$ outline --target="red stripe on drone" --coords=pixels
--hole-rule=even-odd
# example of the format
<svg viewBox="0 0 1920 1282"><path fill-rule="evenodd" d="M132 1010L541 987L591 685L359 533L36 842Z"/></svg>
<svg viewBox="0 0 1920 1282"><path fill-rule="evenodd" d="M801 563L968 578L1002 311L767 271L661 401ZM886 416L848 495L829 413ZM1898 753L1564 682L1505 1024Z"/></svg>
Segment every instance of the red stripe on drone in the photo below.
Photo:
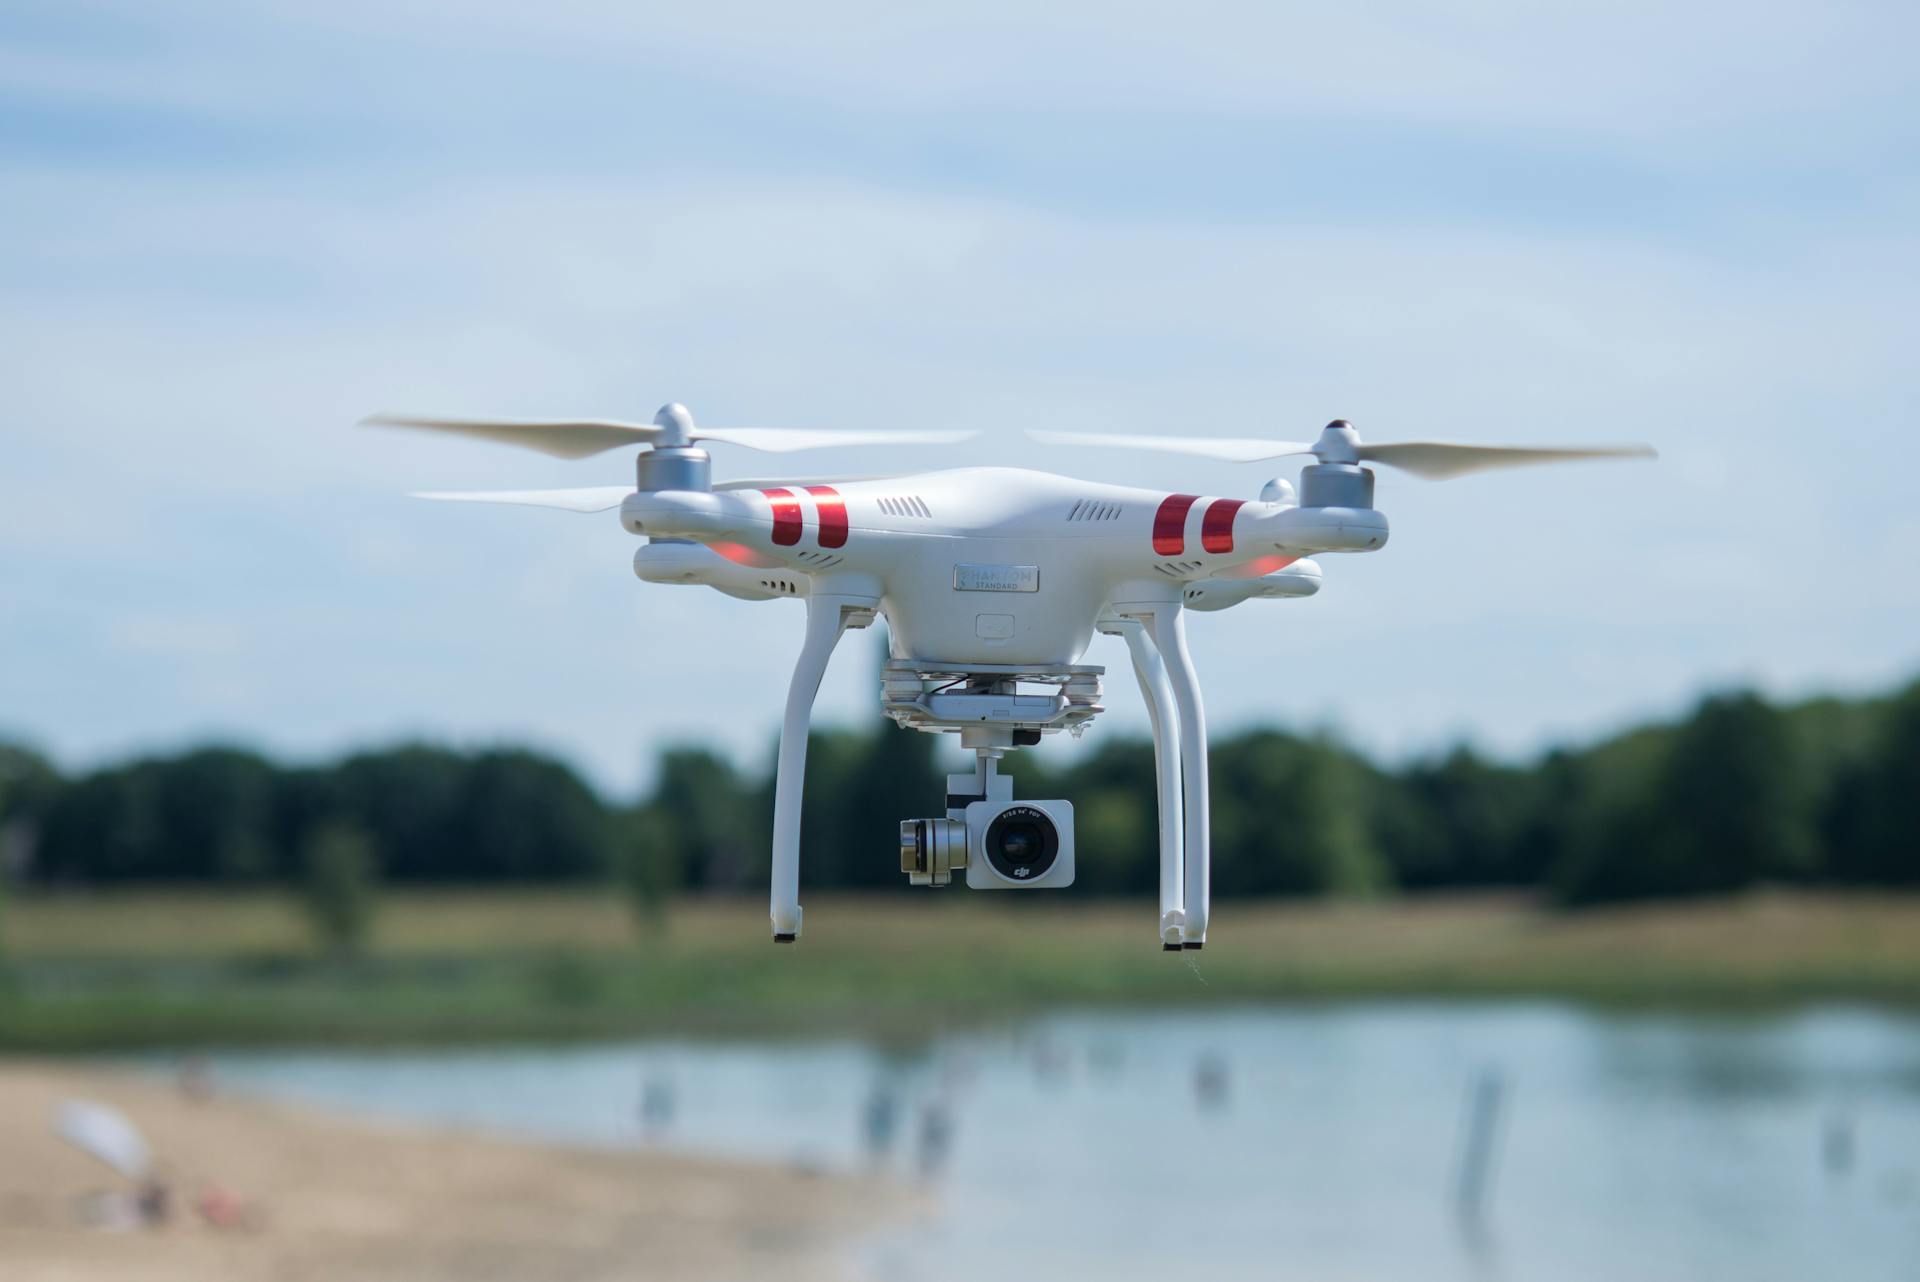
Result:
<svg viewBox="0 0 1920 1282"><path fill-rule="evenodd" d="M844 501L832 486L807 486L807 492L814 497L819 519L819 546L824 549L844 546L848 538L849 523Z"/></svg>
<svg viewBox="0 0 1920 1282"><path fill-rule="evenodd" d="M1235 514L1244 504L1244 500L1230 499L1217 499L1204 512L1201 537L1204 551L1216 554L1231 553L1234 547L1233 524Z"/></svg>
<svg viewBox="0 0 1920 1282"><path fill-rule="evenodd" d="M771 503L773 516L772 543L781 546L792 546L798 543L802 534L803 524L800 504L790 490L782 488L760 490Z"/></svg>
<svg viewBox="0 0 1920 1282"><path fill-rule="evenodd" d="M1164 499L1156 512L1153 527L1153 546L1156 554L1163 556L1178 556L1184 551L1186 522L1189 511L1198 500L1197 495L1173 494Z"/></svg>

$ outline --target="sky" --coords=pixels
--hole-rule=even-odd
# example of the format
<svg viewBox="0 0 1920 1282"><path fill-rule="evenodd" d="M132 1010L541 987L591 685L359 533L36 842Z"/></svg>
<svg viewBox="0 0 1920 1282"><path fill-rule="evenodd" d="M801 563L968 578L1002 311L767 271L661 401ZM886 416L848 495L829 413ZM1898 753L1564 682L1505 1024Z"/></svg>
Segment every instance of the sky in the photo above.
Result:
<svg viewBox="0 0 1920 1282"><path fill-rule="evenodd" d="M72 768L217 739L304 760L406 737L531 744L564 755L612 794L643 787L661 744L710 742L756 768L767 762L804 610L637 582L617 516L418 503L407 490L608 485L631 476L623 455L569 463L484 444L355 428L372 411L636 418L677 399L711 424L978 429L967 446L767 456L715 446L717 475L887 471L998 462L1195 493L1248 496L1293 469L1031 445L1026 427L1300 438L1343 416L1370 439L1655 443L1660 462L1507 472L1436 484L1385 471L1376 494L1394 537L1378 555L1326 558L1322 593L1190 620L1216 734L1263 723L1330 729L1389 757L1469 743L1512 756L1681 712L1704 691L1751 685L1779 697L1878 691L1920 673L1916 284L1920 279L1920 10L1899 3L1297 4L466 3L9 0L0 15L0 727ZM844 644L818 703L822 721L860 725L877 715L874 641ZM1146 727L1122 647L1102 639L1109 707L1086 744Z"/></svg>

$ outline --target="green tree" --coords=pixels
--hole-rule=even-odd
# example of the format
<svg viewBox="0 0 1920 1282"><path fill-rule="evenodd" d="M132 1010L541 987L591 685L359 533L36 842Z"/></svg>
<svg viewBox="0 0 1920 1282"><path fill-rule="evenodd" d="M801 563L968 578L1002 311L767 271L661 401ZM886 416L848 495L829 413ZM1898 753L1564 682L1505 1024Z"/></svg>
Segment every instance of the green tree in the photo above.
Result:
<svg viewBox="0 0 1920 1282"><path fill-rule="evenodd" d="M612 857L608 814L597 796L571 768L549 757L516 748L484 751L470 759L463 777L451 826L454 843L461 853L459 876L494 880L578 880L604 876Z"/></svg>
<svg viewBox="0 0 1920 1282"><path fill-rule="evenodd" d="M1064 797L1075 805L1076 833L1076 884L1095 894L1157 894L1159 882L1157 786L1151 742L1144 740L1109 740L1060 777L1033 779L1036 790L1025 795Z"/></svg>
<svg viewBox="0 0 1920 1282"><path fill-rule="evenodd" d="M374 916L379 869L374 845L365 831L351 824L337 821L319 827L308 837L303 853L302 904L321 944L330 953L347 954L357 951L364 941Z"/></svg>
<svg viewBox="0 0 1920 1282"><path fill-rule="evenodd" d="M480 880L466 868L465 853L460 847L459 810L465 795L466 760L448 748L424 744L406 744L347 757L325 781L317 781L309 802L323 813L306 815L308 822L325 822L334 815L348 818L378 843L387 860L386 875L396 882Z"/></svg>
<svg viewBox="0 0 1920 1282"><path fill-rule="evenodd" d="M858 805L863 799L870 804L876 799L859 797L860 780L872 734L841 728L824 728L810 732L801 818L801 874L804 886L848 887L871 881L872 860L861 857L874 852L873 840L885 819L875 815L871 824L864 822ZM743 835L754 855L755 881L771 855L770 827L775 781L771 768L760 783L761 806L769 819L769 828ZM897 855L888 860L897 873Z"/></svg>
<svg viewBox="0 0 1920 1282"><path fill-rule="evenodd" d="M137 761L95 772L60 792L46 816L37 861L48 878L81 880L265 880L274 872L274 800L277 769L255 753L213 746L174 756Z"/></svg>
<svg viewBox="0 0 1920 1282"><path fill-rule="evenodd" d="M1769 879L1808 879L1817 870L1816 793L1798 739L1779 710L1749 692L1709 697L1675 731L1629 736L1585 762L1586 787L1576 803L1569 853L1555 877L1559 897L1571 903L1660 896L1687 896L1735 891Z"/></svg>
<svg viewBox="0 0 1920 1282"><path fill-rule="evenodd" d="M1108 786L1070 792L1075 818L1075 885L1082 893L1099 894L1143 893L1158 890L1158 829L1154 792Z"/></svg>
<svg viewBox="0 0 1920 1282"><path fill-rule="evenodd" d="M739 888L764 875L768 865L766 829L770 824L770 798L740 774L728 760L702 748L682 746L667 749L661 757L656 786L647 807L663 822L665 839L677 850L688 880L721 889Z"/></svg>
<svg viewBox="0 0 1920 1282"><path fill-rule="evenodd" d="M276 767L258 754L238 748L212 747L192 751L162 763L153 785L163 836L165 864L170 867L196 866L213 878L231 881L263 881L273 873L272 814Z"/></svg>
<svg viewBox="0 0 1920 1282"><path fill-rule="evenodd" d="M1400 884L1409 890L1461 886L1519 885L1537 881L1542 869L1540 847L1532 841L1542 800L1543 770L1495 765L1463 745L1437 761L1418 762L1397 773L1372 772L1369 793L1373 798L1373 829Z"/></svg>
<svg viewBox="0 0 1920 1282"><path fill-rule="evenodd" d="M1796 736L1780 710L1753 693L1738 693L1706 699L1678 734L1661 789L1667 839L1675 845L1674 860L1692 870L1682 889L1712 892L1739 889L1762 880L1803 880L1813 872L1818 849L1814 808L1816 793Z"/></svg>
<svg viewBox="0 0 1920 1282"><path fill-rule="evenodd" d="M23 745L0 742L0 823L15 822L36 829L43 821L66 784L59 773L43 755Z"/></svg>
<svg viewBox="0 0 1920 1282"><path fill-rule="evenodd" d="M907 885L899 870L897 845L900 821L944 815L945 779L934 758L940 737L883 723L864 733L829 731L809 741L821 747L817 757L811 745L803 824L803 877L815 884L865 889L889 889Z"/></svg>
<svg viewBox="0 0 1920 1282"><path fill-rule="evenodd" d="M0 742L0 956L4 955L8 896L15 883L33 875L39 831L64 786L64 780L44 756L22 745Z"/></svg>
<svg viewBox="0 0 1920 1282"><path fill-rule="evenodd" d="M647 936L664 932L671 903L681 888L684 876L683 851L666 816L652 807L641 807L626 817L619 827L614 864L615 881L629 908L637 929Z"/></svg>
<svg viewBox="0 0 1920 1282"><path fill-rule="evenodd" d="M1830 863L1835 877L1860 884L1920 884L1920 684L1915 684L1898 696L1887 710L1867 756L1844 770L1830 802L1824 825L1831 848Z"/></svg>
<svg viewBox="0 0 1920 1282"><path fill-rule="evenodd" d="M4 967L6 954L8 901L13 875L6 858L9 824L7 816L12 782L11 773L0 763L0 967Z"/></svg>
<svg viewBox="0 0 1920 1282"><path fill-rule="evenodd" d="M1369 895L1390 887L1392 878L1369 823L1365 764L1326 738L1305 739L1262 730L1223 742L1212 752L1215 885L1220 894L1308 895L1313 894Z"/></svg>
<svg viewBox="0 0 1920 1282"><path fill-rule="evenodd" d="M342 763L331 779L301 781L295 810L305 810L308 825L333 814L349 817L367 831L389 860L385 874L395 881L420 882L575 880L604 876L611 863L611 831L605 806L573 770L553 758L521 749L494 749L470 755L431 745L414 744L355 756Z"/></svg>

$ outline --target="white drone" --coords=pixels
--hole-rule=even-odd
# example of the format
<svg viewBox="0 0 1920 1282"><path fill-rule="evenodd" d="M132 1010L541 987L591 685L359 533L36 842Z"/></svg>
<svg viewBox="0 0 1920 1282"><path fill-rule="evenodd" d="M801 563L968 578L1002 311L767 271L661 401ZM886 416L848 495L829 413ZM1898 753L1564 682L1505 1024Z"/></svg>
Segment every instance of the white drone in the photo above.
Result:
<svg viewBox="0 0 1920 1282"><path fill-rule="evenodd" d="M1016 802L998 758L1062 729L1078 735L1100 708L1102 668L1079 663L1096 632L1124 638L1149 712L1155 745L1160 866L1159 935L1165 950L1200 949L1206 940L1210 895L1208 766L1204 709L1182 622L1184 610L1218 611L1251 599L1311 596L1323 577L1311 553L1376 551L1388 540L1388 520L1373 508L1373 461L1437 480L1491 468L1569 460L1653 456L1648 447L1528 448L1425 443L1365 444L1346 420L1330 422L1316 442L1032 432L1036 441L1166 451L1240 463L1311 454L1299 487L1271 480L1254 501L1112 486L1017 468L975 467L878 478L813 478L712 483L704 440L775 452L832 446L954 443L971 433L699 428L685 407L670 403L647 425L591 420L540 422L377 416L368 424L442 431L529 447L562 458L581 458L623 446L640 446L635 487L425 494L420 497L533 505L586 513L618 508L623 527L648 540L634 556L635 573L648 583L705 584L740 600L805 599L806 635L788 692L777 764L770 914L775 941L800 935L799 868L802 787L812 704L841 634L886 616L892 649L883 676L883 713L905 727L956 734L977 756L974 772L949 776L945 817L901 824L901 867L914 884L943 885L962 867L971 888L1066 887L1073 879L1072 805L1064 801Z"/></svg>

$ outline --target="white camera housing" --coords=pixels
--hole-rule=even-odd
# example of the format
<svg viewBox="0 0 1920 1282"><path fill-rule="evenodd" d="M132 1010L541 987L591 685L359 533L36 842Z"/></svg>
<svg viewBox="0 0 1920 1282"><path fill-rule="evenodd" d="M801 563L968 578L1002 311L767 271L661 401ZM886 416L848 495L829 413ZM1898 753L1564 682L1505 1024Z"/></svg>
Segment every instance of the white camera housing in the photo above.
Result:
<svg viewBox="0 0 1920 1282"><path fill-rule="evenodd" d="M974 801L965 808L968 851L966 878L970 889L1015 890L1070 887L1074 879L1073 807L1067 800L1019 801L1007 799Z"/></svg>

